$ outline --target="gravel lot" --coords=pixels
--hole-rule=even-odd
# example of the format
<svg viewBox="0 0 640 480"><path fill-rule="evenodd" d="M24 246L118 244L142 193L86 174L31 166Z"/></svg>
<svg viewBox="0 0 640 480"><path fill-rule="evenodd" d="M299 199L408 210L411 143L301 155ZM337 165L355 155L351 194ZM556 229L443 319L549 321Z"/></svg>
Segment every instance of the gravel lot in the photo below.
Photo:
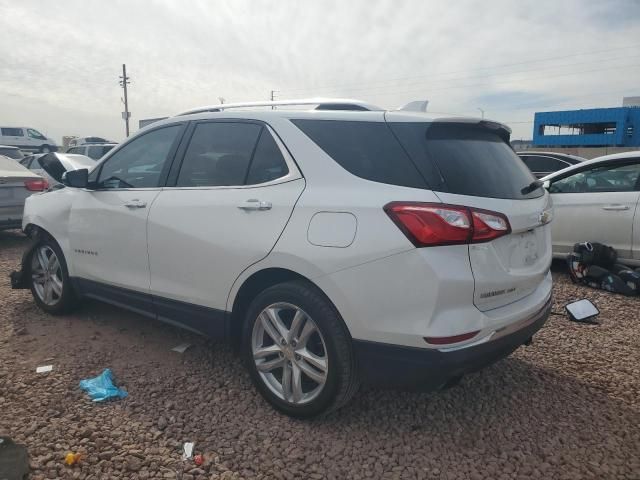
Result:
<svg viewBox="0 0 640 480"><path fill-rule="evenodd" d="M0 232L0 432L29 447L33 479L52 478L172 478L193 479L236 478L347 478L504 479L518 478L571 479L640 479L640 298L627 298L572 285L560 267L555 274L556 312L569 300L585 296L601 308L601 326L578 325L554 315L529 347L520 348L513 356L477 374L466 377L459 386L441 393L425 394L363 390L349 406L327 418L308 422L293 420L274 412L253 388L238 359L227 347L210 343L194 335L109 306L88 302L74 315L56 319L38 311L28 291L11 291L6 277L17 264L27 241L18 232ZM130 397L105 404L92 404L78 386L78 380L98 374L109 366ZM192 461L181 461L182 442L195 441L195 451L204 455L205 463L198 469ZM69 450L86 454L80 464L69 468L62 461ZM185 340L195 345L182 355L169 350ZM35 374L36 365L54 364L52 373Z"/></svg>

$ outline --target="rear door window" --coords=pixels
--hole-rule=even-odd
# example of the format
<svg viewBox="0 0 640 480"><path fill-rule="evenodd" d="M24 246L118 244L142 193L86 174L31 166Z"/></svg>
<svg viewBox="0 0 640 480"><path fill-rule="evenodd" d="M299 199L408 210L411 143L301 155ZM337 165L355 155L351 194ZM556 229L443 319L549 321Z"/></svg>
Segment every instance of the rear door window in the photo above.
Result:
<svg viewBox="0 0 640 480"><path fill-rule="evenodd" d="M342 167L358 177L377 182L416 188L427 188L426 184L416 167L396 139L386 123L378 122L315 120L298 119L291 121Z"/></svg>
<svg viewBox="0 0 640 480"><path fill-rule="evenodd" d="M283 177L289 173L288 167L280 149L269 131L265 128L262 129L248 173L246 184L251 185L259 184L267 182Z"/></svg>
<svg viewBox="0 0 640 480"><path fill-rule="evenodd" d="M257 124L229 122L209 122L196 125L179 172L176 187L235 186L244 185L249 166L262 126Z"/></svg>
<svg viewBox="0 0 640 480"><path fill-rule="evenodd" d="M543 188L538 188L524 195L521 190L536 179L499 133L482 126L446 122L420 123L390 123L389 125L433 189L450 193L471 196L511 199L535 198L544 195Z"/></svg>

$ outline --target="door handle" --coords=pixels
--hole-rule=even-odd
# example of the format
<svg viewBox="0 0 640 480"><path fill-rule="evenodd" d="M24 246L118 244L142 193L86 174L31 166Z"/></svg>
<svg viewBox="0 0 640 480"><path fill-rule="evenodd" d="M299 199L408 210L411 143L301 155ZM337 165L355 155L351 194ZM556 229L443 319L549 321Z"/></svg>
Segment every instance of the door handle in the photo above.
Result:
<svg viewBox="0 0 640 480"><path fill-rule="evenodd" d="M139 208L146 208L147 205L146 202L143 202L137 199L135 199L125 203L124 206L130 209Z"/></svg>
<svg viewBox="0 0 640 480"><path fill-rule="evenodd" d="M261 201L257 199L250 199L237 207L246 211L261 211L270 210L272 207L272 203L265 201Z"/></svg>
<svg viewBox="0 0 640 480"><path fill-rule="evenodd" d="M617 204L611 204L613 205L608 205L602 206L603 210L612 211L623 211L628 210L631 208L627 205Z"/></svg>

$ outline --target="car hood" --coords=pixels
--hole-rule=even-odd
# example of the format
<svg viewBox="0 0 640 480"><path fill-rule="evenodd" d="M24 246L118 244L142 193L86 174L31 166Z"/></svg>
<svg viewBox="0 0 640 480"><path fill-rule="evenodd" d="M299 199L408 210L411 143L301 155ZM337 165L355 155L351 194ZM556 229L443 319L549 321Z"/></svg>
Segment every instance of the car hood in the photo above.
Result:
<svg viewBox="0 0 640 480"><path fill-rule="evenodd" d="M58 182L61 182L62 176L66 171L77 170L85 168L90 171L95 167L96 162L90 158L83 155L75 154L49 153L39 158L38 162L43 169L54 179Z"/></svg>

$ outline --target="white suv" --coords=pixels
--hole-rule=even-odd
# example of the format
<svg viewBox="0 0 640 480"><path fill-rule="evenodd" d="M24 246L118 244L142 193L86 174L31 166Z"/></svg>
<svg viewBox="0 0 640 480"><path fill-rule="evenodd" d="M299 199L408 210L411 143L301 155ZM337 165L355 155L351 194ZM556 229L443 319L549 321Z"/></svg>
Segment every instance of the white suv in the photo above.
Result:
<svg viewBox="0 0 640 480"><path fill-rule="evenodd" d="M49 313L62 313L84 296L105 301L238 345L259 392L280 411L304 418L345 405L360 383L434 390L452 384L465 374L498 360L529 341L550 314L551 286L550 197L508 145L508 127L481 119L441 118L403 111L385 111L361 102L308 100L289 103L318 105L309 111L281 108L289 102L274 102L278 110L239 109L266 104L236 104L197 109L151 125L108 153L90 173L82 169L66 173L66 188L28 198L22 227L35 241L35 248L25 256L22 271L12 274L14 288L30 288L38 305Z"/></svg>

